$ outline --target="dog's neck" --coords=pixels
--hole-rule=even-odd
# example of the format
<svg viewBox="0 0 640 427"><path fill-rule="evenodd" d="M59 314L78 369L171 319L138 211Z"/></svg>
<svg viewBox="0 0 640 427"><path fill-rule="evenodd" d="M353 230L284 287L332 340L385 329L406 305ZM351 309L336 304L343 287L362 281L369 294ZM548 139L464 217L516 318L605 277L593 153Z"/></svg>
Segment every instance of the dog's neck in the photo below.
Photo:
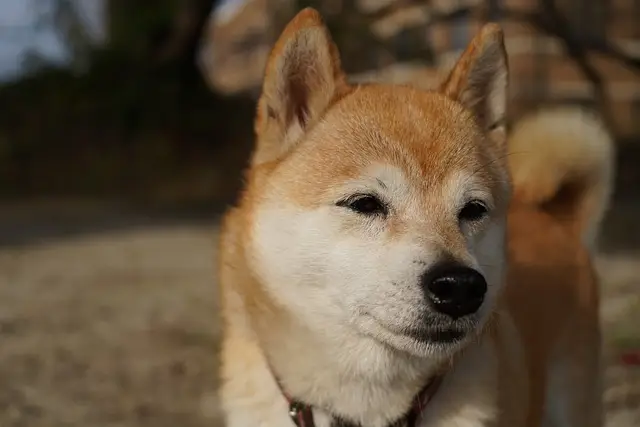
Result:
<svg viewBox="0 0 640 427"><path fill-rule="evenodd" d="M385 345L356 333L346 327L339 331L332 327L330 332L311 331L298 322L281 320L274 329L272 321L268 323L273 327L268 331L259 331L261 346L271 370L277 375L284 390L291 397L328 413L367 427L380 427L388 425L408 412L415 397L437 372L440 363L416 357L392 349Z"/></svg>

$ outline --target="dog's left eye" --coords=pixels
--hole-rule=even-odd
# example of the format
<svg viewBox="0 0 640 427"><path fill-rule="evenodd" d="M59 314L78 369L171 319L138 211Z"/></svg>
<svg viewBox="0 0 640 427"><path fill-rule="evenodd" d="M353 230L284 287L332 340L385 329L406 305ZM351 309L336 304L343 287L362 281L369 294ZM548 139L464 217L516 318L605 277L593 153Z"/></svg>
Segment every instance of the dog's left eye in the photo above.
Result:
<svg viewBox="0 0 640 427"><path fill-rule="evenodd" d="M357 213L368 215L381 214L387 214L387 207L379 198L373 195L359 195L340 202L336 205L349 208L350 209Z"/></svg>
<svg viewBox="0 0 640 427"><path fill-rule="evenodd" d="M462 210L458 213L458 217L459 221L469 222L473 222L478 221L485 217L488 213L488 207L482 202L478 200L473 200L466 203Z"/></svg>

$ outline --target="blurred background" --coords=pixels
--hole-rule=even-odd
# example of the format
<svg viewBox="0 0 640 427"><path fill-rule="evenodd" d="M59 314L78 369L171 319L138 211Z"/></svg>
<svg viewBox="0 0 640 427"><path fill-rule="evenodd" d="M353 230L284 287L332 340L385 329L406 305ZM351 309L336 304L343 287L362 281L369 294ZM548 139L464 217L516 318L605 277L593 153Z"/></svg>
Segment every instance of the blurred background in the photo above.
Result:
<svg viewBox="0 0 640 427"><path fill-rule="evenodd" d="M214 263L218 216L234 199L252 142L252 116L267 53L286 22L304 5L321 10L343 54L344 65L353 81L381 80L433 87L484 21L498 21L504 26L511 70L511 120L544 105L577 104L600 112L617 139L618 167L614 204L605 224L597 261L602 280L606 372L605 395L608 427L640 426L640 148L640 0L317 0L0 0L0 425L4 427L170 427L220 426L216 394L216 351L218 344Z"/></svg>

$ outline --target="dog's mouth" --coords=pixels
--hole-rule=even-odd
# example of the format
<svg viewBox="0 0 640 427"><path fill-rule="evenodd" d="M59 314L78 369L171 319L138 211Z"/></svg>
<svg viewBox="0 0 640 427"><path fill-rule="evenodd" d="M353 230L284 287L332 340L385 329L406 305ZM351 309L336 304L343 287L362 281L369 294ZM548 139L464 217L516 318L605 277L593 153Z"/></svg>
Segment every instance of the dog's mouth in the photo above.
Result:
<svg viewBox="0 0 640 427"><path fill-rule="evenodd" d="M420 355L439 353L443 351L447 353L458 348L466 342L467 338L473 335L478 325L470 319L448 323L435 321L429 324L398 327L369 315L362 318L366 321L360 325L365 327L365 331L376 339L399 349Z"/></svg>
<svg viewBox="0 0 640 427"><path fill-rule="evenodd" d="M417 341L434 344L454 344L464 339L468 335L468 331L457 328L448 328L444 329L407 329L404 333Z"/></svg>

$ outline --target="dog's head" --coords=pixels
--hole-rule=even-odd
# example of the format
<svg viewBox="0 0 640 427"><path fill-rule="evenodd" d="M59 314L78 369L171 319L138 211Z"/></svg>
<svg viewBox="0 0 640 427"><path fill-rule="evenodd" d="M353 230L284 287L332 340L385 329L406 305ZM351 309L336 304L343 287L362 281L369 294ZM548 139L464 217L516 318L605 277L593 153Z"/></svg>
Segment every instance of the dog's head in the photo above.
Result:
<svg viewBox="0 0 640 427"><path fill-rule="evenodd" d="M418 356L448 356L480 329L492 311L502 282L505 250L505 219L510 190L504 154L507 65L500 28L488 24L472 42L439 90L429 92L403 86L377 85L349 86L341 68L338 52L316 11L307 8L292 20L277 43L268 63L255 126L258 140L250 175L251 198L250 263L271 299L313 329L332 331L352 330L358 335Z"/></svg>

